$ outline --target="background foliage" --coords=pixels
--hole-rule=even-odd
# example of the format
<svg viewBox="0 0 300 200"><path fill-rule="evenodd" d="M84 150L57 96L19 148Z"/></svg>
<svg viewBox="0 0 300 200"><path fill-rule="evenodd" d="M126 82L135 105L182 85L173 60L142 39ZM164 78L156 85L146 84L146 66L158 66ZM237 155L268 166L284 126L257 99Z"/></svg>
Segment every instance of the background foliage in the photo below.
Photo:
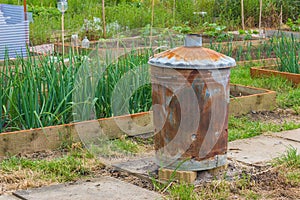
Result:
<svg viewBox="0 0 300 200"><path fill-rule="evenodd" d="M153 27L171 28L174 26L188 26L195 32L200 31L204 22L226 25L227 29L239 29L241 26L241 1L235 0L155 0L154 21ZM107 23L116 23L123 29L118 29L118 31L144 27L151 23L151 10L152 0L105 0L106 8L106 19ZM45 43L51 41L51 35L55 35L60 29L61 20L61 16L57 9L55 0L27 0L28 10L33 13L34 21L31 25L31 42L34 44ZM78 0L68 0L69 8L65 15L65 28L70 33L80 32L84 24L84 20L91 20L95 17L102 19L102 5L100 0L87 0L83 2ZM298 20L300 13L300 1L296 0L263 0L263 27L278 27L279 24L281 5L283 22L286 22L289 18L293 21ZM247 28L253 28L258 26L259 14L259 0L244 0L245 22ZM20 0L2 0L1 3L6 3L20 5L24 3ZM193 13L203 11L208 13L204 16ZM115 33L110 33L109 36L113 35ZM84 33L81 33L83 38Z"/></svg>

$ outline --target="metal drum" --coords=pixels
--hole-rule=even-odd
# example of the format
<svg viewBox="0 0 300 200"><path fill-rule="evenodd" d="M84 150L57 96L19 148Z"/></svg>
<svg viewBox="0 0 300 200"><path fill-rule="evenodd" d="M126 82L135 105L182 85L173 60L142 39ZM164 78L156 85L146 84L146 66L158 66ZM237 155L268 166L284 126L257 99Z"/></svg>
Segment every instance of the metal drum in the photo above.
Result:
<svg viewBox="0 0 300 200"><path fill-rule="evenodd" d="M209 49L203 48L200 35L186 35L184 46L180 47L157 54L148 61L151 66L152 95L153 107L153 116L155 131L155 147L157 164L162 167L172 169L198 171L215 168L226 164L226 158L228 138L228 117L229 93L229 84L230 68L236 65L235 60L229 57Z"/></svg>

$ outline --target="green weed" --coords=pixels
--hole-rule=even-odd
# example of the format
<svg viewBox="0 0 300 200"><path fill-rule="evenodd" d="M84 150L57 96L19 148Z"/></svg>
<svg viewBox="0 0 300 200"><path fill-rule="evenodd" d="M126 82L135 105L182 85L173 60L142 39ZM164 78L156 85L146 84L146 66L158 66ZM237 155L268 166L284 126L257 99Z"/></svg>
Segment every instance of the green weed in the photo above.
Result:
<svg viewBox="0 0 300 200"><path fill-rule="evenodd" d="M189 200L195 200L197 199L196 194L194 191L194 185L189 184L185 183L181 183L179 184L175 184L171 186L168 190L170 198L172 199Z"/></svg>
<svg viewBox="0 0 300 200"><path fill-rule="evenodd" d="M297 148L291 146L286 150L285 154L280 157L276 159L275 160L275 164L279 165L283 165L289 167L296 168L300 168L300 156L297 151Z"/></svg>
<svg viewBox="0 0 300 200"><path fill-rule="evenodd" d="M289 146L285 153L281 156L280 157L275 159L273 163L274 165L278 167L278 171L285 177L286 181L286 183L293 185L291 186L296 186L296 187L300 185L300 155L297 151L297 148L293 147L294 146Z"/></svg>

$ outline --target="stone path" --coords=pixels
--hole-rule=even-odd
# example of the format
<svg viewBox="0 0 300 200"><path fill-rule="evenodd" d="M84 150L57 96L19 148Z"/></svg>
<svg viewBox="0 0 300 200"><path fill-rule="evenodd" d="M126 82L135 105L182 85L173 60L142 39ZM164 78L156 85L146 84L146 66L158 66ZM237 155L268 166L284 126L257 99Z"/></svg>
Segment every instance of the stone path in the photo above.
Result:
<svg viewBox="0 0 300 200"><path fill-rule="evenodd" d="M228 148L229 149L228 153L228 157L237 161L253 165L264 165L273 159L282 155L291 147L299 149L298 150L300 153L300 128L295 130L287 131L277 133L273 133L268 135L262 135L248 139L238 140L229 143Z"/></svg>
<svg viewBox="0 0 300 200"><path fill-rule="evenodd" d="M43 187L35 189L17 191L12 194L22 199L35 200L55 200L53 199L62 200L107 200L105 199L114 200L139 200L143 199L148 200L158 199L162 199L161 195L152 191L147 190L139 187L119 180L114 178L108 177L102 177L102 178L88 182L81 182L73 184L62 184Z"/></svg>
<svg viewBox="0 0 300 200"><path fill-rule="evenodd" d="M14 200L18 199L31 200L44 200L53 199L68 200L91 199L132 200L147 199L151 200L162 199L161 195L119 180L111 177L103 177L99 179L87 182L81 182L61 184L34 189L16 191L11 195L0 196L0 200ZM289 147L297 148L300 153L300 129L277 133L273 133L268 135L261 135L256 137L234 141L229 143L228 148L228 155L229 159L248 164L255 165L264 165L273 159L284 154ZM150 169L154 170L155 168L153 159L149 158L142 161L130 161L127 163L114 164L118 169L143 174Z"/></svg>

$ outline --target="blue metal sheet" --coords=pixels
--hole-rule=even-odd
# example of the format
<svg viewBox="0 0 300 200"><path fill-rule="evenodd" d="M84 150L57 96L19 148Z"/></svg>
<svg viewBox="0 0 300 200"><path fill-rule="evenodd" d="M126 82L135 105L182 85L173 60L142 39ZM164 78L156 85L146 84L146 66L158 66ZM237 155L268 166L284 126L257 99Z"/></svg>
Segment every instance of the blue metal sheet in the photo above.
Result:
<svg viewBox="0 0 300 200"><path fill-rule="evenodd" d="M29 25L28 21L24 21L25 18L24 13L23 6L10 5L6 4L0 4L0 18L2 18L0 25L0 60L4 59L6 54L8 54L10 58L14 58L18 56L23 57L27 57L27 49L26 42L29 37ZM2 22L4 18L4 23Z"/></svg>

